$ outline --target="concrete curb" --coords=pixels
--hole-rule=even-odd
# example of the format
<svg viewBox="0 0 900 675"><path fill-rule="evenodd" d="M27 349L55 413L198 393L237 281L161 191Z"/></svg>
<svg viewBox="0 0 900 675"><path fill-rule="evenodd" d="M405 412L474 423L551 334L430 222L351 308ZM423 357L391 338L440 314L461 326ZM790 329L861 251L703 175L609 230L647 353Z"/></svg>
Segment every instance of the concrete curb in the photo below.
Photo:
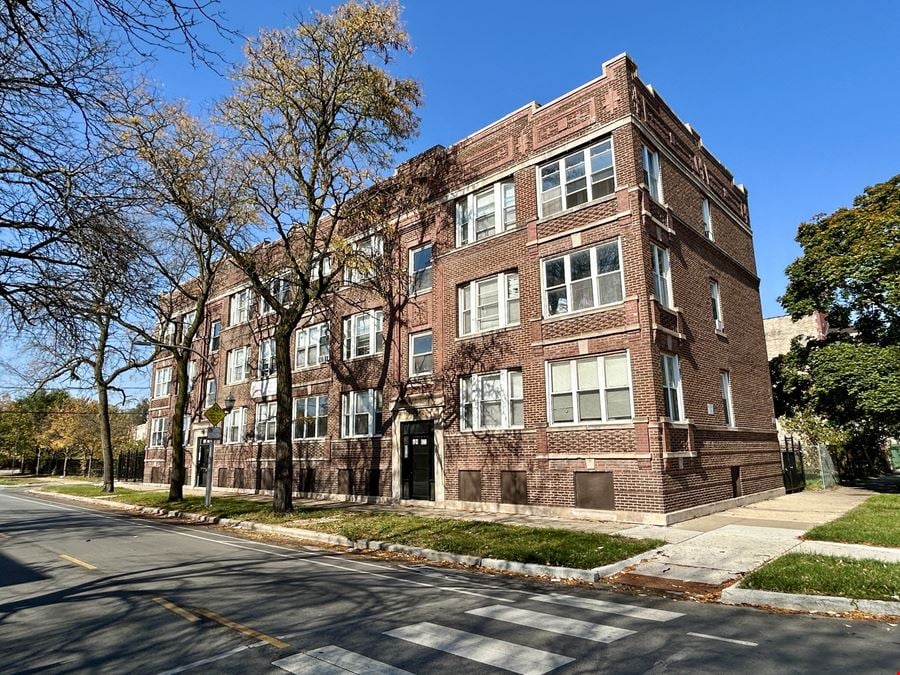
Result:
<svg viewBox="0 0 900 675"><path fill-rule="evenodd" d="M868 559L891 563L900 563L900 548L890 548L813 540L804 540L790 552L844 557L856 559Z"/></svg>
<svg viewBox="0 0 900 675"><path fill-rule="evenodd" d="M655 549L639 554L627 559L592 569L591 572L595 573L598 579L612 576L631 566L636 565L648 558L659 553L659 549Z"/></svg>
<svg viewBox="0 0 900 675"><path fill-rule="evenodd" d="M810 612L828 612L837 613L860 612L876 616L900 616L900 602L856 599L831 596L822 596L782 593L749 589L732 586L722 590L721 599L722 604L741 605L749 605Z"/></svg>

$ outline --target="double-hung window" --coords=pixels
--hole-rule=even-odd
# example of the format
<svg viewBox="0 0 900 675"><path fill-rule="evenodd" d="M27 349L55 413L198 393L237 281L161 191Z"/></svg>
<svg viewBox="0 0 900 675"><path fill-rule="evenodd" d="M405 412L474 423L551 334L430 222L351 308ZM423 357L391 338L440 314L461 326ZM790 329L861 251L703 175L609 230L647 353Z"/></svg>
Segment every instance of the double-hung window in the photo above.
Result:
<svg viewBox="0 0 900 675"><path fill-rule="evenodd" d="M455 204L457 247L478 241L513 228L516 221L515 187L512 179L497 183L484 189L457 200Z"/></svg>
<svg viewBox="0 0 900 675"><path fill-rule="evenodd" d="M279 304L284 304L288 298L289 285L287 279L279 276L268 281L266 285ZM260 315L264 315L271 314L274 310L264 298L260 296L259 307Z"/></svg>
<svg viewBox="0 0 900 675"><path fill-rule="evenodd" d="M384 240L381 234L373 234L352 242L351 246L352 252L347 261L344 271L344 283L361 283L374 277L378 258L383 254Z"/></svg>
<svg viewBox="0 0 900 675"><path fill-rule="evenodd" d="M244 430L246 423L246 407L235 408L224 417L223 430L223 441L227 444L234 444L244 442Z"/></svg>
<svg viewBox="0 0 900 675"><path fill-rule="evenodd" d="M274 441L276 437L276 415L277 403L274 401L257 404L256 408L254 439L259 442L263 442Z"/></svg>
<svg viewBox="0 0 900 675"><path fill-rule="evenodd" d="M410 361L409 368L410 376L413 377L431 374L433 370L433 344L432 331L426 331L410 335L409 340Z"/></svg>
<svg viewBox="0 0 900 675"><path fill-rule="evenodd" d="M359 437L373 437L381 434L382 416L382 394L380 390L369 389L342 393L342 437L346 438Z"/></svg>
<svg viewBox="0 0 900 675"><path fill-rule="evenodd" d="M702 217L705 236L711 241L714 241L712 218L709 198L704 198L702 204Z"/></svg>
<svg viewBox="0 0 900 675"><path fill-rule="evenodd" d="M343 358L346 360L380 354L384 352L383 319L383 312L379 310L370 310L370 311L348 317L343 320Z"/></svg>
<svg viewBox="0 0 900 675"><path fill-rule="evenodd" d="M663 202L663 194L660 169L659 154L655 151L644 145L642 148L643 172L643 179L653 200L659 203Z"/></svg>
<svg viewBox="0 0 900 675"><path fill-rule="evenodd" d="M721 305L720 292L720 287L717 281L711 279L709 283L711 302L712 316L715 328L718 331L724 331L724 322Z"/></svg>
<svg viewBox="0 0 900 675"><path fill-rule="evenodd" d="M619 240L615 240L590 249L582 250L546 260L542 263L544 290L544 316L552 316L621 302L624 296L624 283L620 258Z"/></svg>
<svg viewBox="0 0 900 675"><path fill-rule="evenodd" d="M474 281L459 287L458 292L459 326L459 335L463 336L518 325L520 320L519 277L517 272L506 272L485 279Z"/></svg>
<svg viewBox="0 0 900 675"><path fill-rule="evenodd" d="M157 448L165 447L168 423L168 417L156 417L151 419L150 447Z"/></svg>
<svg viewBox="0 0 900 675"><path fill-rule="evenodd" d="M169 395L170 391L170 385L172 378L172 367L166 367L162 368L158 368L155 372L153 398L161 398Z"/></svg>
<svg viewBox="0 0 900 675"><path fill-rule="evenodd" d="M276 375L275 348L275 342L274 338L260 340L259 346L257 364L257 377L260 379L265 379Z"/></svg>
<svg viewBox="0 0 900 675"><path fill-rule="evenodd" d="M196 311L189 311L184 314L181 321L182 327L182 335L187 334L193 324L196 317Z"/></svg>
<svg viewBox="0 0 900 675"><path fill-rule="evenodd" d="M652 266L654 289L654 293L660 304L668 308L673 308L674 304L672 294L670 261L668 249L659 246L655 244L651 244Z"/></svg>
<svg viewBox="0 0 900 675"><path fill-rule="evenodd" d="M189 361L187 365L187 392L192 392L196 377L197 363L196 361Z"/></svg>
<svg viewBox="0 0 900 675"><path fill-rule="evenodd" d="M662 378L664 398L665 414L671 421L676 422L683 420L683 409L682 390L679 361L676 355L663 354L661 358Z"/></svg>
<svg viewBox="0 0 900 675"><path fill-rule="evenodd" d="M324 438L327 434L328 408L328 395L321 395L294 399L294 429L293 436L295 440L303 439Z"/></svg>
<svg viewBox="0 0 900 675"><path fill-rule="evenodd" d="M216 403L217 391L217 381L211 377L205 381L204 407L207 408Z"/></svg>
<svg viewBox="0 0 900 675"><path fill-rule="evenodd" d="M724 415L727 426L731 427L735 426L734 414L732 400L731 383L729 371L720 371L721 390L722 402Z"/></svg>
<svg viewBox="0 0 900 675"><path fill-rule="evenodd" d="M226 383L231 384L243 381L248 377L248 366L247 361L248 357L249 347L242 347L227 352L226 359Z"/></svg>
<svg viewBox="0 0 900 675"><path fill-rule="evenodd" d="M409 257L410 281L410 293L415 294L432 289L432 246L430 243L423 246L410 250Z"/></svg>
<svg viewBox="0 0 900 675"><path fill-rule="evenodd" d="M221 321L217 320L211 323L209 341L209 352L214 353L218 352L220 346L221 326Z"/></svg>
<svg viewBox="0 0 900 675"><path fill-rule="evenodd" d="M329 360L329 335L328 324L324 322L299 329L296 334L295 367L299 369L317 366Z"/></svg>
<svg viewBox="0 0 900 675"><path fill-rule="evenodd" d="M191 415L184 415L182 419L182 439L183 447L187 448L190 441L190 435L192 423Z"/></svg>
<svg viewBox="0 0 900 675"><path fill-rule="evenodd" d="M522 372L518 370L501 370L495 372L471 375L460 380L460 429L465 430L498 429L521 428L524 424L524 402Z"/></svg>
<svg viewBox="0 0 900 675"><path fill-rule="evenodd" d="M233 326L249 320L249 314L251 299L251 291L248 287L235 293L230 296L230 314L229 325Z"/></svg>
<svg viewBox="0 0 900 675"><path fill-rule="evenodd" d="M615 178L611 138L606 138L598 143L542 165L539 170L540 174L539 197L541 217L548 217L579 205L612 194L615 189Z"/></svg>
<svg viewBox="0 0 900 675"><path fill-rule="evenodd" d="M572 424L628 420L632 418L631 381L628 357L625 352L610 355L553 362L548 363L548 379L550 383L548 416L551 424Z"/></svg>

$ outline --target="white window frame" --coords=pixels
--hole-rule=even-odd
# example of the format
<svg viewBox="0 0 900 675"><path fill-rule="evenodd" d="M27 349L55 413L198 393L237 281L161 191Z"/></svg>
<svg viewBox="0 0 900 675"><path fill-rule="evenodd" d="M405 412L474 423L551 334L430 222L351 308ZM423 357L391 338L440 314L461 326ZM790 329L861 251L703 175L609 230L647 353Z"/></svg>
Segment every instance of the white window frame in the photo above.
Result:
<svg viewBox="0 0 900 675"><path fill-rule="evenodd" d="M364 262L369 263L375 258L384 254L384 238L382 234L378 233L373 233L354 240L350 244L352 250L351 259L355 257L363 258ZM362 270L345 267L344 272L344 284L360 284L373 278L375 270L373 265L373 268L368 270Z"/></svg>
<svg viewBox="0 0 900 675"><path fill-rule="evenodd" d="M248 287L234 293L229 296L229 326L237 325L249 321L250 316L251 296L251 289Z"/></svg>
<svg viewBox="0 0 900 675"><path fill-rule="evenodd" d="M259 442L268 443L275 442L277 429L277 401L271 401L256 404L254 423L254 441Z"/></svg>
<svg viewBox="0 0 900 675"><path fill-rule="evenodd" d="M725 328L721 299L720 285L718 281L714 279L709 280L712 315L716 332L723 332Z"/></svg>
<svg viewBox="0 0 900 675"><path fill-rule="evenodd" d="M484 240L515 228L516 224L516 203L515 184L513 178L507 178L456 200L454 204L454 217L456 236L456 246L461 247ZM477 209L479 197L493 196L492 232L478 236L477 219ZM506 197L512 196L511 204L508 205ZM508 215L511 209L513 216Z"/></svg>
<svg viewBox="0 0 900 675"><path fill-rule="evenodd" d="M271 278L266 284L269 289L282 305L285 302L289 288L288 279L282 276ZM259 310L260 316L270 315L275 311L261 295L259 301Z"/></svg>
<svg viewBox="0 0 900 675"><path fill-rule="evenodd" d="M705 236L711 241L714 241L714 236L710 202L708 198L704 197L702 204L701 210Z"/></svg>
<svg viewBox="0 0 900 675"><path fill-rule="evenodd" d="M376 389L346 391L341 394L341 438L364 438L381 436L382 410L383 403L381 391ZM367 434L355 434L355 419L357 415L368 415ZM366 411L359 414L356 410L358 398L367 393L372 404Z"/></svg>
<svg viewBox="0 0 900 675"><path fill-rule="evenodd" d="M723 369L720 373L720 381L722 400L727 427L733 428L736 426L735 422L730 371Z"/></svg>
<svg viewBox="0 0 900 675"><path fill-rule="evenodd" d="M432 375L434 366L433 361L434 347L433 338L433 330L428 330L415 333L409 334L409 374L410 378ZM416 338L421 338L427 336L431 338L431 350L427 352L416 353L414 348L415 346ZM417 371L415 368L415 361L417 356L419 357L430 356L432 360L431 367L427 370Z"/></svg>
<svg viewBox="0 0 900 675"><path fill-rule="evenodd" d="M680 360L677 355L662 353L660 361L662 372L662 382L664 398L668 404L669 410L678 416L676 417L671 414L667 418L673 422L683 422L685 418L682 380L680 370ZM672 395L677 397L676 406L673 406ZM671 382L669 375L674 376L675 382Z"/></svg>
<svg viewBox="0 0 900 675"><path fill-rule="evenodd" d="M151 430L150 434L149 447L154 448L165 448L166 438L168 427L168 417L153 417L151 420Z"/></svg>
<svg viewBox="0 0 900 675"><path fill-rule="evenodd" d="M216 353L219 351L221 340L221 331L222 327L221 320L211 321L209 343L209 353Z"/></svg>
<svg viewBox="0 0 900 675"><path fill-rule="evenodd" d="M573 208L584 205L614 194L617 186L615 153L611 136L607 136L573 152L569 152L564 155L536 167L536 194L539 218L555 217ZM584 177L586 182L587 200L578 205L569 206L567 202L565 160L581 153L581 160L585 168ZM601 170L612 169L613 186L611 192L600 195L594 195L591 162L591 150L604 144L608 144L608 150L610 154L610 165ZM555 166L559 182L557 188L560 192L559 198L561 206L559 210L552 213L545 213L544 198L544 193L550 191L543 188L543 173L544 169Z"/></svg>
<svg viewBox="0 0 900 675"><path fill-rule="evenodd" d="M664 203L663 185L661 178L661 171L659 155L658 151L650 149L648 145L642 145L643 180L652 199L660 204Z"/></svg>
<svg viewBox="0 0 900 675"><path fill-rule="evenodd" d="M433 286L433 267L432 244L430 242L409 250L409 259L410 295L418 295L430 291ZM425 249L429 249L428 265L420 270L415 269L414 263L415 259L415 255ZM423 285L420 287L422 276L427 271L427 286Z"/></svg>
<svg viewBox="0 0 900 675"><path fill-rule="evenodd" d="M182 442L184 448L187 448L190 441L190 435L192 423L192 419L190 415L184 415L182 422L182 429L183 437Z"/></svg>
<svg viewBox="0 0 900 675"><path fill-rule="evenodd" d="M563 316L620 304L624 301L625 293L625 282L621 238L617 238L593 246L588 249L581 249L568 252L564 254L541 259L540 264L542 291L542 310L544 318ZM568 308L570 304L569 300L573 297L571 271L571 257L585 251L589 251L590 257L593 303L590 307L575 309ZM600 292L600 276L613 276L616 271L599 274L597 258L599 249L613 243L617 244L618 270L621 298L612 302L599 304ZM550 290L547 283L546 264L562 259L564 266L564 286L566 290L567 307L566 311L558 311L554 314L550 314L549 297Z"/></svg>
<svg viewBox="0 0 900 675"><path fill-rule="evenodd" d="M205 381L204 396L204 407L207 408L216 403L217 393L217 382L214 377L210 377Z"/></svg>
<svg viewBox="0 0 900 675"><path fill-rule="evenodd" d="M182 334L183 336L193 323L193 322L196 317L196 310L192 310L183 314L181 318Z"/></svg>
<svg viewBox="0 0 900 675"><path fill-rule="evenodd" d="M243 382L247 380L249 376L248 360L249 356L249 347L246 346L230 350L226 354L226 384L228 385ZM242 352L241 371L242 377L235 379L237 353Z"/></svg>
<svg viewBox="0 0 900 675"><path fill-rule="evenodd" d="M259 341L256 373L258 379L268 379L277 375L276 366L275 342L274 338L266 338Z"/></svg>
<svg viewBox="0 0 900 675"><path fill-rule="evenodd" d="M634 390L630 357L630 352L628 350L595 356L561 360L547 361L545 365L546 399L548 425L555 427L602 424L619 424L631 422L634 418ZM615 358L625 356L628 384L629 416L609 419L607 397L608 391L622 389L622 387L607 387L605 362L607 358ZM601 419L582 420L579 395L582 390L578 381L578 362L595 362L600 397ZM572 395L573 421L556 421L553 417L553 395ZM569 367L570 389L566 392L554 392L551 373L553 364L567 363Z"/></svg>
<svg viewBox="0 0 900 675"><path fill-rule="evenodd" d="M462 337L510 328L521 324L521 295L519 275L517 271L510 271L471 281L458 287L457 302L458 336ZM480 290L482 286L495 280L497 285L498 323L496 327L482 328L478 310L480 306L481 295ZM518 319L512 320L511 315L515 313L510 311L514 304L518 307ZM468 312L470 330L465 329L465 317ZM514 294L510 291L513 284L518 291Z"/></svg>
<svg viewBox="0 0 900 675"><path fill-rule="evenodd" d="M328 395L315 395L311 396L303 397L293 399L292 434L292 438L297 441L319 439L326 438L328 434ZM316 434L312 436L305 435L305 421L315 419ZM304 423L303 427L304 433L298 436L298 432L299 411L302 406L304 413L303 417ZM307 416L306 411L309 401L313 401L315 416ZM321 411L321 407L323 400L325 405L324 415L319 414ZM320 434L320 424L322 425Z"/></svg>
<svg viewBox="0 0 900 675"><path fill-rule="evenodd" d="M244 442L247 407L234 408L223 420L223 444L230 445L239 444Z"/></svg>
<svg viewBox="0 0 900 675"><path fill-rule="evenodd" d="M188 392L192 391L195 383L197 371L197 361L192 360L187 363L187 384L186 382Z"/></svg>
<svg viewBox="0 0 900 675"><path fill-rule="evenodd" d="M362 358L366 358L382 354L384 350L383 321L383 310L370 310L369 311L356 314L343 318L343 359L347 361ZM369 350L362 354L356 354L361 334L357 332L358 318L368 316L368 328Z"/></svg>
<svg viewBox="0 0 900 675"><path fill-rule="evenodd" d="M153 397L154 399L166 397L170 395L171 391L172 374L173 370L171 366L165 366L167 367L157 368L154 375L154 382Z"/></svg>
<svg viewBox="0 0 900 675"><path fill-rule="evenodd" d="M473 374L459 379L460 430L464 432L502 429L507 430L524 429L524 382L522 369L500 369L502 370ZM499 377L500 389L500 424L496 426L484 426L482 417L483 397L483 383L485 379ZM513 402L520 403L522 410L522 424L511 424ZM513 388L513 379L517 375L520 382L521 397L512 398ZM471 424L467 423L468 416L465 411L467 406L471 406Z"/></svg>
<svg viewBox="0 0 900 675"><path fill-rule="evenodd" d="M295 370L299 370L317 367L329 361L330 357L330 335L328 322L321 322L298 329L295 333L295 349L294 356ZM315 347L316 353L315 362L310 363L310 352L314 346L311 339L315 334Z"/></svg>
<svg viewBox="0 0 900 675"><path fill-rule="evenodd" d="M673 310L675 306L672 289L671 269L669 249L651 242L652 270L654 289L654 294L658 302L663 306Z"/></svg>

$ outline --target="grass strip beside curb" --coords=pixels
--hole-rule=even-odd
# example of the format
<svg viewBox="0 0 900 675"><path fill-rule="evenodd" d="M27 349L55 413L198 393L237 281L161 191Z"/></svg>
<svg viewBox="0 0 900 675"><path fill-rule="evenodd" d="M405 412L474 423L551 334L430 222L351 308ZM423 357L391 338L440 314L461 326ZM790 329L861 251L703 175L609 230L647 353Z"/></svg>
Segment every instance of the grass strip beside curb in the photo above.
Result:
<svg viewBox="0 0 900 675"><path fill-rule="evenodd" d="M900 547L900 495L886 494L873 495L873 496L841 517L835 520L817 527L807 532L804 538L808 539L889 547Z"/></svg>

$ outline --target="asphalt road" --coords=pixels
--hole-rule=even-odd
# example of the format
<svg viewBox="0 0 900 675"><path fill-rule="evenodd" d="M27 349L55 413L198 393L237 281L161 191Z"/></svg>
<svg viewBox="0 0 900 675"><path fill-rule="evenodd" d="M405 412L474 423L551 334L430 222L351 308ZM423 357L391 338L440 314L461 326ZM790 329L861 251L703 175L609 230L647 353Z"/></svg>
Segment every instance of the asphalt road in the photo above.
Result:
<svg viewBox="0 0 900 675"><path fill-rule="evenodd" d="M112 672L119 673L233 672L238 673L446 673L729 672L895 672L900 670L900 628L885 623L767 613L756 610L621 594L585 587L498 576L326 551L312 546L283 546L237 537L221 529L142 518L38 497L15 488L0 488L0 673Z"/></svg>

